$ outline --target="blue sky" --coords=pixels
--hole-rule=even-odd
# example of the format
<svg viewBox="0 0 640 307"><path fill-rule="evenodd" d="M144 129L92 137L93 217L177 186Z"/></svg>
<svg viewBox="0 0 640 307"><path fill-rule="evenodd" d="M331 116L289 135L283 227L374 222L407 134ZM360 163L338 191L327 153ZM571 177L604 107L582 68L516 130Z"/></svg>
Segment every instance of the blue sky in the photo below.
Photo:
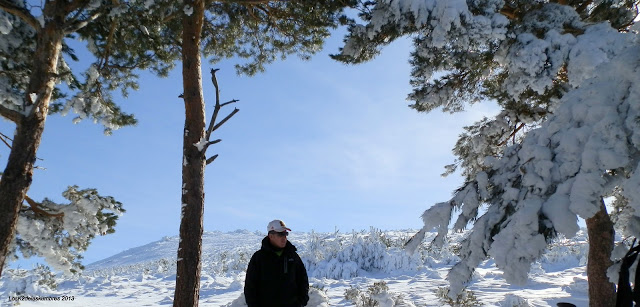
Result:
<svg viewBox="0 0 640 307"><path fill-rule="evenodd" d="M214 134L221 142L209 148L208 156L218 153L220 157L206 168L205 191L205 231L227 231L241 229L264 231L268 222L276 218L284 220L293 231L339 231L420 228L422 211L435 203L448 200L453 190L463 182L459 176L440 177L445 165L454 161L451 151L463 126L496 113L490 104L477 105L466 112L453 115L436 111L430 114L418 113L407 107L406 95L410 92L408 59L411 45L408 39L391 44L375 61L355 66L348 66L331 60L327 54L338 52L343 36L337 32L328 41L323 51L307 62L294 57L269 65L266 72L253 77L236 76L232 61L203 66L204 89L209 117L214 103L214 91L209 79L209 68L217 68L222 100L239 99L239 103L222 110L222 117L236 107L241 111ZM49 116L39 153L40 160L28 195L37 201L46 197L64 203L61 192L74 183L82 188L97 188L102 195L110 195L123 203L127 212L119 220L115 234L96 238L85 254L85 265L131 248L178 234L180 213L182 131L184 120L184 106L178 95L182 92L180 66L167 78L163 79L142 72L141 88L119 104L125 111L136 114L140 124L115 131L112 136L104 136L102 127L88 121L72 124L73 114ZM13 124L0 119L0 133L13 135ZM4 168L8 151L0 148L0 162Z"/></svg>

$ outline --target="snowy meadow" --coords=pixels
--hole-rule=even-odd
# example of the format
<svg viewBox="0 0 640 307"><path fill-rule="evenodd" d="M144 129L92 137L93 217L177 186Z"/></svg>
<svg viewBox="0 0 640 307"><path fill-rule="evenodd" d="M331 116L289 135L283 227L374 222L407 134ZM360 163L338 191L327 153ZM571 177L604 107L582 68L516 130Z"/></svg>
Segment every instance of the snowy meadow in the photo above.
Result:
<svg viewBox="0 0 640 307"><path fill-rule="evenodd" d="M465 233L452 234L447 244L440 250L430 248L428 243L437 233L428 233L424 242L412 255L402 248L404 243L414 234L415 230L385 231L372 228L366 231L344 233L338 231L331 233L291 233L290 240L296 247L307 268L312 288L309 306L555 306L559 302L570 302L578 306L588 306L586 269L587 241L585 231L580 231L575 238L556 240L540 260L532 265L527 283L523 285L510 285L505 282L501 271L496 268L492 260L486 261L475 271L472 282L456 303L445 295L449 285L445 279L448 271L459 259L456 254ZM176 254L179 238L175 236L162 239L118 254L88 265L83 273L73 276L54 275L41 266L30 270L7 270L0 281L1 305L40 306L171 306L175 286ZM203 258L200 297L200 306L246 306L242 296L246 266L251 256L259 247L264 233L239 230L231 233L206 232L203 237ZM27 300L27 297L40 299L39 301Z"/></svg>

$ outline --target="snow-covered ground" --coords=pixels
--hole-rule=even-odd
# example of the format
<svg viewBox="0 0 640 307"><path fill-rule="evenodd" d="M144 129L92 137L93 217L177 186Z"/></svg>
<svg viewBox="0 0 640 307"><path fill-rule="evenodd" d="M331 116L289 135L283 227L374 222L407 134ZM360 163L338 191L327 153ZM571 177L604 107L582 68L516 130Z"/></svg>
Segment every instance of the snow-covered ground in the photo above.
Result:
<svg viewBox="0 0 640 307"><path fill-rule="evenodd" d="M371 297L377 299L379 306L447 306L442 293L447 287L446 277L448 270L458 259L455 253L459 241L464 234L455 234L441 252L428 248L429 235L417 252L410 256L400 247L416 231L381 231L373 229L368 231L345 233L292 233L289 238L296 247L306 265L312 286L310 306L361 306L358 297ZM179 238L166 237L158 241L126 251L89 265L81 275L72 277L56 276L57 288L52 290L46 286L46 280L29 272L7 269L0 281L1 306L10 305L17 299L27 297L43 299L47 297L59 300L35 301L21 300L19 306L154 306L171 305L175 283L175 256ZM570 302L578 306L587 306L587 283L585 270L587 245L585 232L581 231L575 238L558 240L539 262L532 265L528 284L519 286L509 285L503 280L501 271L494 266L492 261L485 262L476 272L467 293L475 297L473 301L484 306L555 306L559 302ZM237 231L232 233L206 232L203 239L203 264L200 297L200 306L240 306L246 266L253 252L259 248L264 233Z"/></svg>

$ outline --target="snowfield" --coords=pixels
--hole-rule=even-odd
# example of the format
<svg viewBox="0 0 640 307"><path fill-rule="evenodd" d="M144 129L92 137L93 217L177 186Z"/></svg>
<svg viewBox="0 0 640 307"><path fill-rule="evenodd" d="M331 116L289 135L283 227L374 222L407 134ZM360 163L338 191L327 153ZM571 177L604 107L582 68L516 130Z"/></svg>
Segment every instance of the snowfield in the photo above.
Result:
<svg viewBox="0 0 640 307"><path fill-rule="evenodd" d="M409 254L401 247L416 231L381 231L373 228L368 231L345 233L291 233L289 239L298 248L298 252L305 263L312 285L310 306L363 306L362 298L372 298L381 306L447 306L444 291L449 287L445 279L448 271L459 258L454 254L464 233L454 234L441 251L429 249L428 243L437 233L428 233L424 242L414 254ZM87 266L84 272L77 276L50 275L49 280L31 271L7 269L0 282L2 305L12 306L19 299L20 306L171 306L175 283L175 257L179 237L164 237L158 241L126 251ZM467 306L555 306L559 302L570 302L578 306L588 306L586 267L587 244L586 231L582 230L573 239L558 239L541 259L532 265L528 282L523 285L509 285L504 281L503 273L496 268L492 261L486 261L474 274L473 280L466 293L470 295ZM203 258L200 297L200 306L245 306L242 295L246 267L251 256L259 247L264 233L239 230L231 233L206 232L203 237ZM46 283L54 278L58 287L52 290ZM38 301L24 300L28 297L42 299Z"/></svg>

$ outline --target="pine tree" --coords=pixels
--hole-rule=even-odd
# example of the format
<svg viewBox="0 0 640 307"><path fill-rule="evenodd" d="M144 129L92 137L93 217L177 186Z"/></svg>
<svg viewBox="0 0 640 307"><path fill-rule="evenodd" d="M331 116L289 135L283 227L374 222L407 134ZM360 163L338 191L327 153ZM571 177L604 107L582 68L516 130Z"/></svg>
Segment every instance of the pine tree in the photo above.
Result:
<svg viewBox="0 0 640 307"><path fill-rule="evenodd" d="M25 47L23 51L38 55L34 61L25 53L17 53L25 58L19 62L8 56L7 65L23 65L25 69L7 76L13 83L4 87L6 94L0 107L0 115L17 123L18 129L14 143L30 150L26 153L11 155L0 186L0 205L7 223L0 230L0 239L8 243L13 235L18 209L29 186L33 164L46 116L49 112L65 112L72 109L79 114L78 119L91 117L105 125L107 133L120 126L135 123L135 119L119 110L109 95L110 91L121 89L126 96L127 90L137 88L135 69L148 69L161 76L166 75L178 60L182 60L185 91L182 96L186 106L184 156L188 161L183 168L183 208L181 230L191 240L184 240L179 248L180 263L186 264L185 268L178 267L176 305L197 305L199 278L199 262L202 226L204 165L213 161L217 155L205 159L206 148L218 141L209 141L212 131L230 117L218 123L210 122L205 136L204 102L201 87L201 62L194 52L199 52L212 63L229 58L240 59L236 67L239 73L250 75L263 71L266 64L295 53L305 59L319 50L330 29L345 20L340 11L351 3L345 0L306 1L223 0L219 1L195 1L186 3L171 1L121 1L108 3L99 1L73 1L69 3L46 1L42 10L45 23L41 26L25 3L6 1L0 2L10 26L0 23L3 34L17 35L19 29L27 29L5 53L14 54L18 47ZM63 40L74 33L77 38L87 39L89 51L97 58L82 82L69 71L60 54L66 51L72 58L76 56ZM56 102L66 97L54 85L58 81L67 81L68 86L77 93L68 101ZM38 111L31 127L20 124L25 109ZM46 89L48 95L41 95L25 85L17 86L22 80L31 80L39 88ZM30 49L23 44L30 39L35 42ZM39 99L35 108L30 98ZM39 60L42 56L50 61ZM40 70L31 71L35 66ZM181 276L189 281L181 281Z"/></svg>
<svg viewBox="0 0 640 307"><path fill-rule="evenodd" d="M122 112L112 99L110 92L120 89L125 96L128 90L137 88L135 69L151 69L159 73L166 73L170 67L172 56L161 52L147 52L150 48L144 49L138 44L127 46L129 50L145 52L120 53L117 59L110 54L117 46L112 42L119 36L126 36L119 22L127 12L127 2L79 1L43 1L40 7L21 1L0 1L0 33L2 37L0 46L0 116L16 124L13 140L2 137L11 149L0 183L0 275L14 238L22 241L26 237L16 237L16 225L23 214L22 205L32 180L33 169L47 116L51 113L75 112L77 116L74 121L90 118L104 126L106 135L120 127L136 123L134 116ZM97 55L87 71L78 76L79 72L71 70L62 55L66 53L73 61L78 59L73 49L66 42L74 39L88 41L88 49ZM111 231L115 218L110 217L105 220L101 209L107 209L119 214L121 209L117 202L93 212L93 227L107 222ZM33 212L38 212L38 206L54 205L46 201L40 203L29 201L26 207ZM85 243L68 243L79 252L85 248ZM39 214L47 213L54 216L62 212L43 210ZM91 238L96 232L86 232ZM102 206L94 202L97 209ZM66 260L73 262L74 256ZM72 201L71 207L78 205ZM18 246L25 245L18 241Z"/></svg>
<svg viewBox="0 0 640 307"><path fill-rule="evenodd" d="M586 176L576 166L592 166L577 153L590 153L588 145L568 137L560 147L552 137L534 139L549 126L595 125L595 119L567 115L561 119L556 116L563 104L571 105L580 99L588 99L589 94L583 87L597 83L604 87L603 80L591 79L597 72L610 75L605 65L634 46L637 36L631 28L637 15L639 2L635 0L605 1L506 1L491 0L469 1L367 1L360 4L360 17L365 24L351 23L344 47L334 58L349 63L365 62L380 52L382 47L400 36L413 36L415 50L411 54L413 92L408 96L417 111L428 112L439 108L446 112L460 112L469 104L492 100L503 110L494 118L485 119L465 129L454 149L455 163L447 166L445 175L460 169L466 181L450 201L434 205L423 214L425 228L410 242L414 247L422 240L425 231L438 227L437 245L443 242L453 209L462 210L453 228L460 231L473 221L474 227L463 248L463 259L449 274L453 295L460 292L476 266L487 257L493 257L509 282L524 282L530 265L559 232L571 237L577 230L577 215L587 220L591 244L588 269L591 306L607 306L614 300L615 286L605 277L613 245L613 226L602 200L605 196L633 197L628 187L625 193L614 193L615 186L632 185L621 178L633 176L637 163L637 142L624 143L624 138L617 138L619 150L618 163L601 163ZM638 211L629 211L624 220L631 225L638 221ZM634 73L632 69L619 81L627 85ZM630 102L621 98L614 101L624 110ZM604 179L602 185L591 186L584 181ZM608 89L625 93L625 86ZM487 211L482 217L478 215L483 204ZM568 155L566 145L577 151ZM554 158L541 159L544 152ZM604 62L605 68L595 69Z"/></svg>
<svg viewBox="0 0 640 307"><path fill-rule="evenodd" d="M205 132L206 122L204 114L204 98L202 94L202 80L200 56L200 48L205 55L215 59L233 55L250 60L247 64L237 66L238 72L251 75L264 69L264 65L280 57L284 58L288 54L297 53L305 59L319 49L324 39L328 34L328 29L337 23L340 11L346 5L341 1L236 1L236 3L213 3L209 5L201 1L186 2L187 6L193 7L193 14L184 17L182 42L184 98L186 112L183 148L183 185L182 208L178 257L176 288L173 306L197 306L199 297L200 263L204 207L204 167L215 159L217 154L207 159L205 155L208 146L220 140L211 140L212 132L237 112L238 108L216 124L217 113L220 109L219 92L215 71L211 72L216 92L216 107L208 128ZM223 44L223 49L216 45L218 37L223 37L223 42L228 40L229 45ZM230 20L230 24L220 23L220 20ZM193 145L201 143L206 142L202 148ZM207 28L215 24L214 31ZM220 26L232 31L224 30Z"/></svg>
<svg viewBox="0 0 640 307"><path fill-rule="evenodd" d="M319 50L330 29L345 20L341 11L351 3L345 0L299 1L241 0L201 1L159 1L139 3L129 8L128 19L146 15L142 23L148 36L154 38L150 43L164 50L175 50L177 55L181 56L184 91L181 96L185 105L185 116L182 169L182 205L174 306L198 306L204 207L204 167L215 160L217 155L206 156L207 149L221 140L212 139L212 133L236 113L237 108L217 123L217 117L221 108L237 100L221 103L216 76L212 68L212 81L216 89L216 103L213 115L208 125L205 116L205 99L202 88L202 58L208 59L212 63L231 58L237 61L236 68L238 73L248 75L264 71L266 64L293 54L306 59ZM124 44L112 53L112 57L119 58L118 53L126 51Z"/></svg>

